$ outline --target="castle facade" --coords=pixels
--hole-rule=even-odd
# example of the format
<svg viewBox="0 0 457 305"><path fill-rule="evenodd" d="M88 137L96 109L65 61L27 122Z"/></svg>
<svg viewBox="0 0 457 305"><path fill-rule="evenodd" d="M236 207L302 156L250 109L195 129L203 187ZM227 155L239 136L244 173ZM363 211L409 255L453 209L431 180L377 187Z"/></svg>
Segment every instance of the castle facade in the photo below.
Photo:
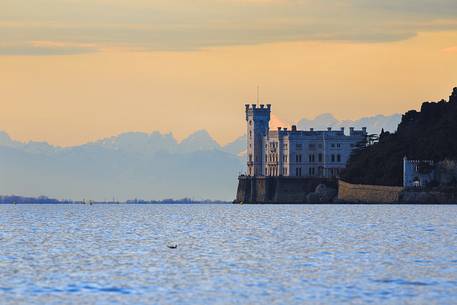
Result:
<svg viewBox="0 0 457 305"><path fill-rule="evenodd" d="M345 168L350 155L357 146L367 138L366 127L359 131L351 127L348 135L345 134L344 128L337 130L328 129L323 131L315 130L297 130L296 126L292 126L290 131L286 128L277 128L277 130L270 130L269 126L271 109L271 105L245 104L247 128L247 176L277 176L300 177L337 177L341 170Z"/></svg>

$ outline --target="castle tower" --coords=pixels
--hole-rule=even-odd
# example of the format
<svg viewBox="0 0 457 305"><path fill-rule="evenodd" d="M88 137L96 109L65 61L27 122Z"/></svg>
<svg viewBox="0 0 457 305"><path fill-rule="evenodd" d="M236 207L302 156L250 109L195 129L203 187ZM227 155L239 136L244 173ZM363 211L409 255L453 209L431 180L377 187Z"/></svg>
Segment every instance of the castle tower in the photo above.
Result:
<svg viewBox="0 0 457 305"><path fill-rule="evenodd" d="M246 103L245 107L247 126L247 156L248 160L247 165L247 176L259 176L263 175L264 169L264 146L263 139L268 134L271 108L270 104L265 105L261 104L258 108L256 104L250 105Z"/></svg>

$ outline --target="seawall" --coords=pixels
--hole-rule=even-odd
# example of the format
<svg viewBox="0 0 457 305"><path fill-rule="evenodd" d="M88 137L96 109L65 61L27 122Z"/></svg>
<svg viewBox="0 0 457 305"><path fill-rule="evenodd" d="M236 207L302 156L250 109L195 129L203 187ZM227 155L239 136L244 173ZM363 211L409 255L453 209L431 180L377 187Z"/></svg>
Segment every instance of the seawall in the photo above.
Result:
<svg viewBox="0 0 457 305"><path fill-rule="evenodd" d="M312 177L261 177L239 176L238 183L237 196L233 203L307 203L307 195L314 192L316 188L319 184L323 184L331 188L337 189L337 180L333 179Z"/></svg>
<svg viewBox="0 0 457 305"><path fill-rule="evenodd" d="M342 202L361 203L396 203L400 202L400 197L404 187L388 186L368 185L352 184L339 180L338 185L338 201Z"/></svg>

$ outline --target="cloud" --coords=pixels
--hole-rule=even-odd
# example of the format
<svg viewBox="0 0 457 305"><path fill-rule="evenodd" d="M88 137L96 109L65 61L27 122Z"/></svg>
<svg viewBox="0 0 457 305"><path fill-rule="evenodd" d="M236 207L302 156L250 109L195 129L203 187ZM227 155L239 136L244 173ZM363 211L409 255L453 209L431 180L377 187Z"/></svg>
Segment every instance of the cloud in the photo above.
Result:
<svg viewBox="0 0 457 305"><path fill-rule="evenodd" d="M34 56L57 55L72 55L86 53L96 52L98 49L93 46L81 44L59 42L43 41L33 41L29 43L22 43L10 44L0 43L0 55L11 55L15 56L19 55L24 56Z"/></svg>
<svg viewBox="0 0 457 305"><path fill-rule="evenodd" d="M451 47L450 47L442 49L443 52L450 53L457 53L457 46L453 46Z"/></svg>
<svg viewBox="0 0 457 305"><path fill-rule="evenodd" d="M184 51L217 46L240 45L292 41L314 41L325 40L359 42L378 42L404 40L414 36L420 31L457 30L457 0L408 0L388 1L360 0L336 0L331 2L324 0L198 0L177 3L163 0L138 1L116 0L40 0L32 3L27 0L5 0L0 3L0 35L4 43L0 47L0 54L42 55L47 54L72 54L96 51L105 48L122 48L151 51L160 50L173 50ZM47 46L33 46L35 41L52 41L63 45Z"/></svg>

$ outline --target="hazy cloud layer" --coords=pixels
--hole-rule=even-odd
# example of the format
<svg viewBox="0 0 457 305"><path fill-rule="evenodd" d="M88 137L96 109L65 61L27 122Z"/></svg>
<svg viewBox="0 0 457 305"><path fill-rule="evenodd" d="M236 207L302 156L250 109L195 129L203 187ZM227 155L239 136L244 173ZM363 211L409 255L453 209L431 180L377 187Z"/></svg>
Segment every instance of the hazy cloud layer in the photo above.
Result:
<svg viewBox="0 0 457 305"><path fill-rule="evenodd" d="M74 54L110 48L119 48L139 50L172 50L183 51L216 46L252 44L287 41L318 40L335 40L361 42L395 41L410 38L420 31L457 30L457 1L453 0L337 0L333 1L323 0L200 0L188 1L140 0L136 1L118 0L2 0L0 4L0 54L36 55L51 54Z"/></svg>

